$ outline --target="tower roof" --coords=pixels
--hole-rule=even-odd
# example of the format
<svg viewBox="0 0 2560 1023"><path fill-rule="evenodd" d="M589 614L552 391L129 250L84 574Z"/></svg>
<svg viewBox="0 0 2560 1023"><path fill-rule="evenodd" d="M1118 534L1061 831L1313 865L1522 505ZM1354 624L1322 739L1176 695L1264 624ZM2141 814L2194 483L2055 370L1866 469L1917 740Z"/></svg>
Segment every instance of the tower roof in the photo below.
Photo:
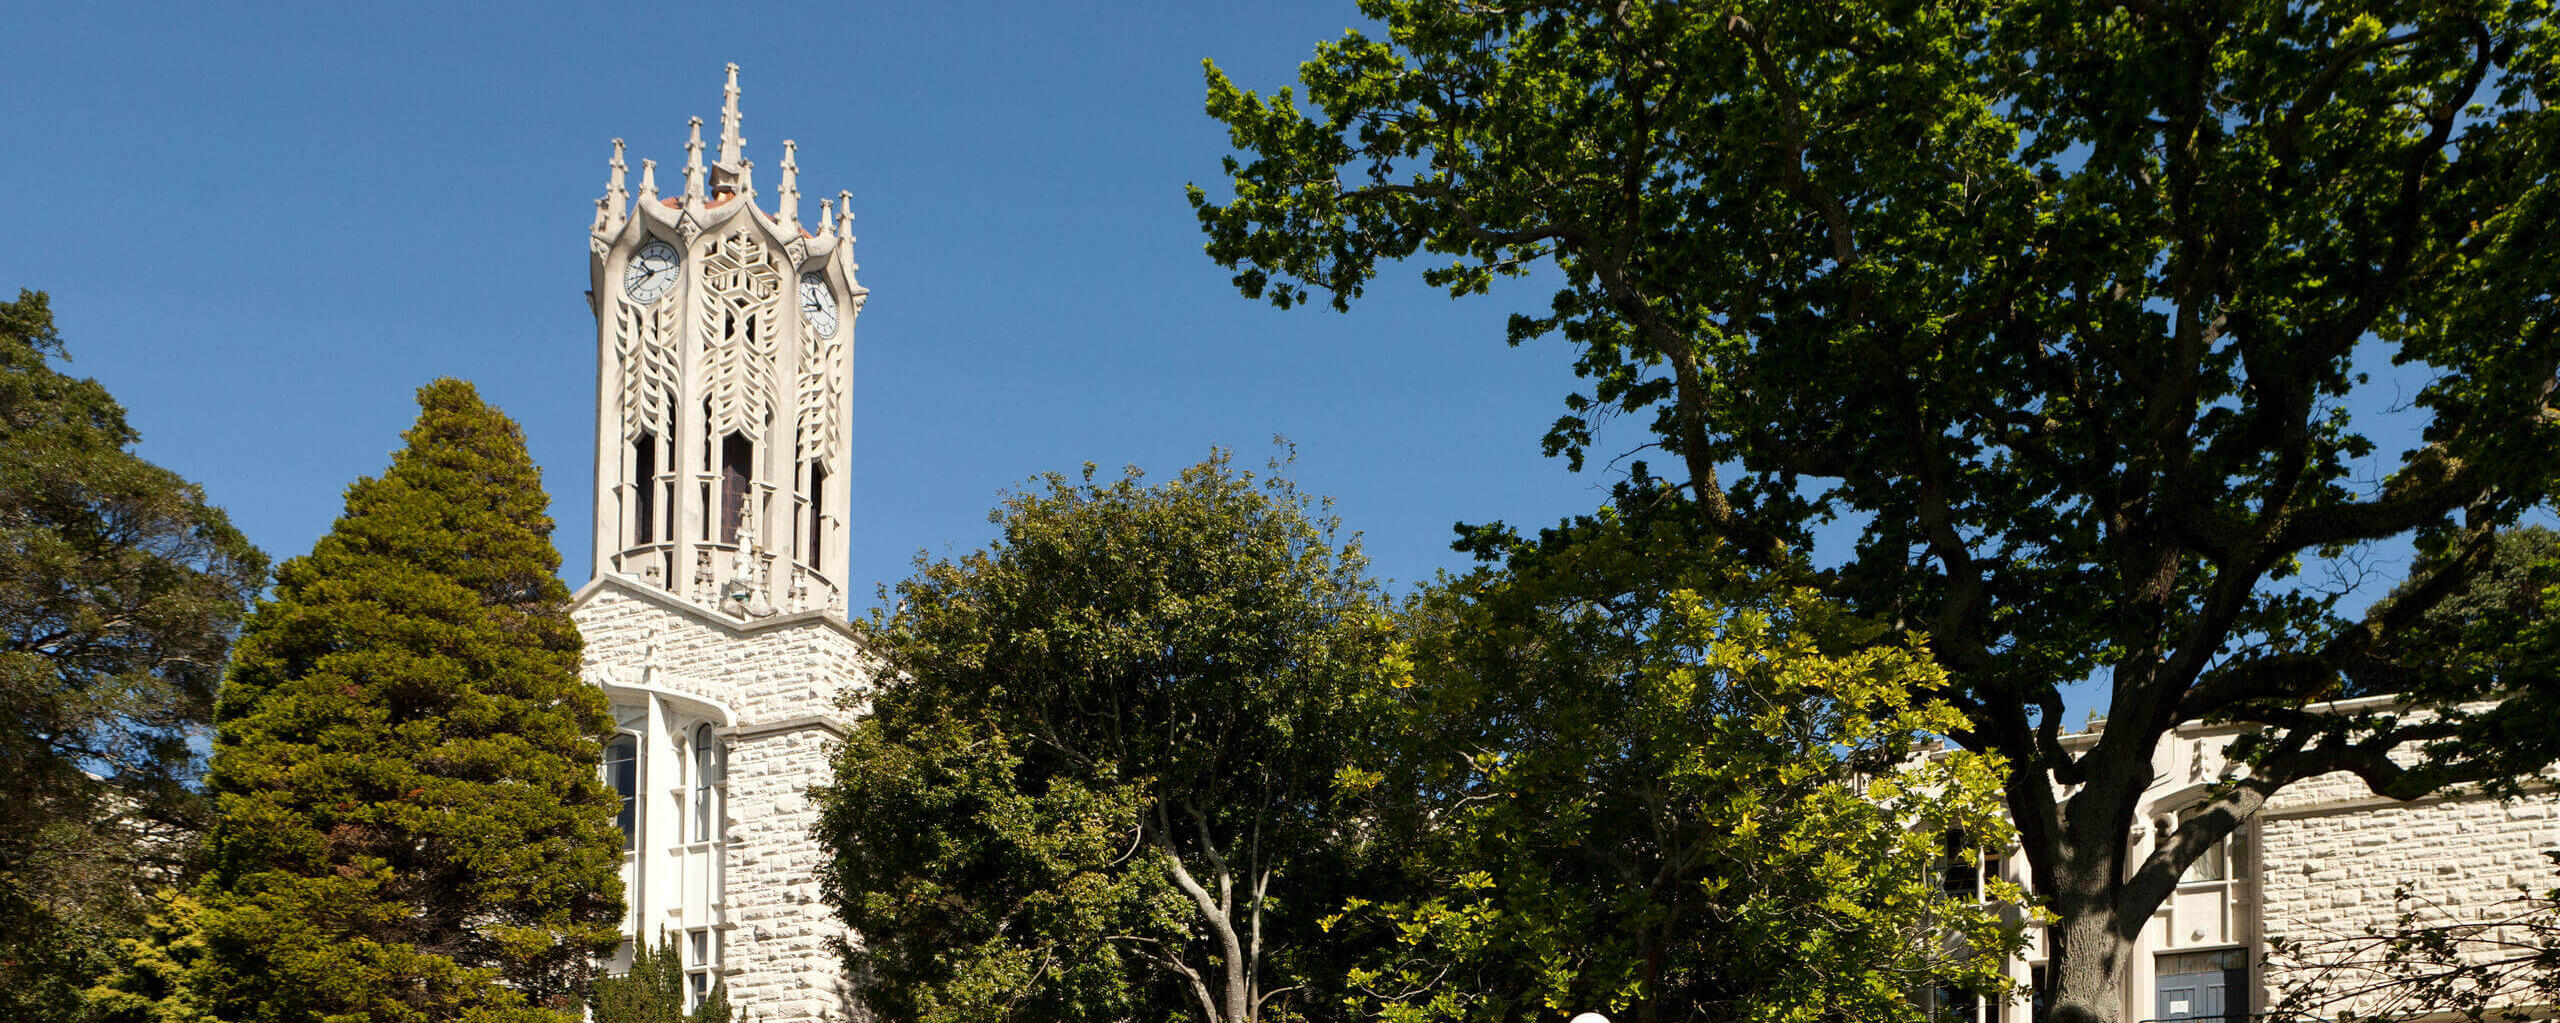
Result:
<svg viewBox="0 0 2560 1023"><path fill-rule="evenodd" d="M754 161L746 157L738 64L725 64L725 81L716 142L706 140L704 118L691 118L680 193L659 194L654 177L654 161L643 160L640 186L636 195L628 188L623 147L617 139L606 194L599 202L595 233L599 239L615 236L639 208L680 212L688 208L702 212L751 207L781 235L849 242L849 199L842 191L832 215L812 224L801 220L798 207L800 184L793 142L784 141L777 206L770 210L755 201ZM661 220L672 224L672 215Z"/></svg>

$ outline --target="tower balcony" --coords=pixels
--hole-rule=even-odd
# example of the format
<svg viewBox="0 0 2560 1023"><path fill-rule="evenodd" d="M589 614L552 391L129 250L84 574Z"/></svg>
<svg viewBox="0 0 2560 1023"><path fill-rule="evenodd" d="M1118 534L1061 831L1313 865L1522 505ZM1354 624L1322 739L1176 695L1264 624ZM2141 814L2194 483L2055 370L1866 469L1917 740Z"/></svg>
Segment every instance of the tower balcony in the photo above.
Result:
<svg viewBox="0 0 2560 1023"><path fill-rule="evenodd" d="M750 482L734 508L724 504L726 480L720 473L662 473L632 485L614 488L616 503L633 511L619 549L608 557L612 569L706 607L719 608L739 570L740 553L747 550L749 586L764 611L784 613L819 610L847 613L846 597L839 583L809 564L819 552L808 548L827 535L842 535L836 515L812 517L811 499L765 482ZM757 534L754 544L742 543L742 531ZM683 538L677 525L689 523L691 538ZM764 528L758 523L777 519L775 528Z"/></svg>

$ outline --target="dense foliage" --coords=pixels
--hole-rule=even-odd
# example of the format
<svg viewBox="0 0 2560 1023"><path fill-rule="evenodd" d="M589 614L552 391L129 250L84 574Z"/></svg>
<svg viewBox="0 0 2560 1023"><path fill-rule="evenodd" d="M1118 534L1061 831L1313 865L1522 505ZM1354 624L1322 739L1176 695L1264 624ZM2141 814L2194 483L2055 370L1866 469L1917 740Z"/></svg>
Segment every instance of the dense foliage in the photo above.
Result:
<svg viewBox="0 0 2560 1023"><path fill-rule="evenodd" d="M105 953L141 929L150 887L180 881L203 813L188 786L201 766L189 743L202 738L227 649L265 574L266 560L187 480L132 453L139 436L101 384L60 373L53 360L69 358L44 293L22 290L15 302L0 303L0 794L0 1006L0 1018L29 1019L61 1014L108 964Z"/></svg>
<svg viewBox="0 0 2560 1023"><path fill-rule="evenodd" d="M620 836L612 822L616 801L596 777L602 737L609 729L603 694L579 678L580 638L568 616L540 480L517 427L460 381L439 380L419 390L420 417L385 473L350 486L344 513L310 553L282 565L274 591L250 616L220 697L209 789L217 803L199 928L206 951L188 980L200 1002L230 1021L552 1021L576 1018L594 958L618 943Z"/></svg>
<svg viewBox="0 0 2560 1023"><path fill-rule="evenodd" d="M635 949L630 967L623 976L599 978L594 982L591 997L589 1023L730 1023L733 1014L727 1002L725 985L715 984L708 999L688 1012L685 1008L688 995L680 950L664 940L655 947L641 946Z"/></svg>
<svg viewBox="0 0 2560 1023"><path fill-rule="evenodd" d="M2015 888L1976 879L1979 850L2006 848L1996 759L1963 751L1913 758L1961 718L1936 697L1946 681L1923 650L1829 604L1798 581L1697 552L1668 527L1611 514L1585 521L1494 570L1427 591L1409 610L1403 716L1393 750L1368 777L1386 808L1372 818L1383 829L1409 832L1411 888L1375 903L1356 899L1332 925L1356 947L1386 948L1353 974L1355 1017L1402 1021L1547 1019L1597 1009L1620 1021L1918 1021L1931 1017L1914 992L1943 987L1974 995L2006 996L2005 965L2021 934L2001 916Z"/></svg>
<svg viewBox="0 0 2560 1023"><path fill-rule="evenodd" d="M848 955L873 1012L921 1022L1193 1018L1218 1023L1298 1017L1340 971L1327 969L1316 917L1340 904L1359 836L1344 826L1333 776L1359 744L1380 696L1386 617L1362 571L1362 556L1284 479L1233 474L1222 454L1152 487L1135 474L1108 484L1050 476L997 511L1000 538L960 559L927 563L898 587L899 609L870 625L891 670L835 762L836 784L822 797L826 895L863 939Z"/></svg>
<svg viewBox="0 0 2560 1023"><path fill-rule="evenodd" d="M1518 274L1555 290L1512 319L1512 343L1561 334L1584 380L1547 439L1578 462L1601 415L1637 415L1682 470L1680 508L1735 547L1771 564L1811 547L1824 523L1848 524L1817 588L1854 609L1923 631L1967 722L1953 736L2014 765L2006 796L2053 927L2053 1006L2065 1020L2115 1019L2131 939L2190 863L2288 783L2342 769L2395 797L2514 774L2560 758L2552 692L2469 672L2412 678L2403 691L2440 709L2505 696L2492 713L2320 710L2361 666L2399 659L2428 608L2464 591L2492 556L2496 531L2549 500L2560 455L2560 236L2560 31L2547 0L2120 0L1847 0L1835 3L1361 0L1382 32L1322 44L1300 73L1306 98L1241 91L1211 67L1209 111L1232 131L1225 195L1193 192L1209 248L1244 292L1287 306L1324 294L1346 305L1387 262L1429 254L1425 278L1463 296ZM2128 851L2157 742L2196 720L2258 723L2248 776L2217 792L2144 858ZM2359 613L2310 562L2406 541L2426 557L2400 597ZM2063 743L2060 684L2107 680L2107 732L2085 748ZM2401 383L2367 376L2384 364L2407 367L2406 418L2375 417Z"/></svg>
<svg viewBox="0 0 2560 1023"><path fill-rule="evenodd" d="M2373 695L2420 692L2431 686L2447 687L2456 692L2522 690L2541 680L2560 678L2560 645L2550 633L2560 625L2560 534L2539 525L2501 531L2467 588L2435 601L2409 625L2404 641L2349 671L2353 695ZM2427 564L2382 599L2385 605L2415 596L2416 582L2429 576L2435 566Z"/></svg>
<svg viewBox="0 0 2560 1023"><path fill-rule="evenodd" d="M88 992L78 1018L87 1023L218 1023L195 981L197 971L207 967L207 947L202 926L203 903L190 893L166 889L158 892L142 932L118 943L114 972Z"/></svg>

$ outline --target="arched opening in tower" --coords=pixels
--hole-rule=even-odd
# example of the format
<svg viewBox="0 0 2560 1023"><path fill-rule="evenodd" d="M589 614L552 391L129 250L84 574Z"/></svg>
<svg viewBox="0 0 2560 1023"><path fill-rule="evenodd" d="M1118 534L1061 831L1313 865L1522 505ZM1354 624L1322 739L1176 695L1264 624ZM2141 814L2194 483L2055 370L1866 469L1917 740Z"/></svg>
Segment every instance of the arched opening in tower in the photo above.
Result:
<svg viewBox="0 0 2560 1023"><path fill-rule="evenodd" d="M822 463L811 462L809 471L807 533L804 562L813 568L823 565L822 542L827 472Z"/></svg>
<svg viewBox="0 0 2560 1023"><path fill-rule="evenodd" d="M752 463L752 442L739 433L732 432L723 437L721 445L721 462L720 543L737 543L750 488L750 467Z"/></svg>
<svg viewBox="0 0 2560 1023"><path fill-rule="evenodd" d="M637 545L650 544L656 541L656 495L660 484L658 478L658 442L655 433L644 431L633 442L633 543Z"/></svg>

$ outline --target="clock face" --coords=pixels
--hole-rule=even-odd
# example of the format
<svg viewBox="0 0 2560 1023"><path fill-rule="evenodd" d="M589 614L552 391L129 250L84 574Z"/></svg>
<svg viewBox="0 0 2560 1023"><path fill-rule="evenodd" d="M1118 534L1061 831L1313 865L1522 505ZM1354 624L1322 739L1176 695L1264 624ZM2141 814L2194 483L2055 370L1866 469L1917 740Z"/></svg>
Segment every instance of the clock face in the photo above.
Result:
<svg viewBox="0 0 2560 1023"><path fill-rule="evenodd" d="M821 276L814 272L801 275L798 292L803 316L815 329L820 338L832 338L839 325L838 307L832 291Z"/></svg>
<svg viewBox="0 0 2560 1023"><path fill-rule="evenodd" d="M680 269L680 255L674 247L663 241L653 240L638 250L626 264L623 281L627 294L634 300L645 304L653 302L666 294L676 283Z"/></svg>

